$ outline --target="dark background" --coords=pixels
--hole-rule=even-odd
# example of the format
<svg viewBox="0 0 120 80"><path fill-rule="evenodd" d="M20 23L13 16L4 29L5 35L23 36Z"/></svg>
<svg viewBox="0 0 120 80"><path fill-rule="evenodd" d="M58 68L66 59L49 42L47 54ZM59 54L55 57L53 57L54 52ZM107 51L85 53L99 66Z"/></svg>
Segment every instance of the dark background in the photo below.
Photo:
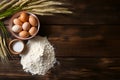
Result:
<svg viewBox="0 0 120 80"><path fill-rule="evenodd" d="M0 80L120 80L120 1L118 0L58 0L68 3L67 7L68 7L75 13L69 15L57 14L54 16L39 16L39 18L41 22L41 26L40 30L39 35L43 36L47 36L52 45L54 46L57 60L59 61L54 68L49 71L45 76L32 76L31 74L27 73L26 73L22 70L22 66L20 64L20 60L19 56L14 56L13 60L10 60L8 64L2 64L0 61Z"/></svg>

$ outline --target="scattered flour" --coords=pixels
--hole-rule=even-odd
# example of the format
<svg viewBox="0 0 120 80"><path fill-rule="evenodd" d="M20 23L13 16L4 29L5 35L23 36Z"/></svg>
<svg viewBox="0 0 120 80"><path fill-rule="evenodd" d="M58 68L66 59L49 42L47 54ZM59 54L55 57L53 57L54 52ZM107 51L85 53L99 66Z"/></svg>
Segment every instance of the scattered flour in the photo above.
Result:
<svg viewBox="0 0 120 80"><path fill-rule="evenodd" d="M54 66L54 64L56 61L54 50L54 49L53 47L47 39L48 38L44 37L36 36L36 37L28 41L26 45L27 47L27 48L23 54L20 54L21 58L21 65L22 65L25 72L29 72L33 75L45 75L45 74L48 70Z"/></svg>

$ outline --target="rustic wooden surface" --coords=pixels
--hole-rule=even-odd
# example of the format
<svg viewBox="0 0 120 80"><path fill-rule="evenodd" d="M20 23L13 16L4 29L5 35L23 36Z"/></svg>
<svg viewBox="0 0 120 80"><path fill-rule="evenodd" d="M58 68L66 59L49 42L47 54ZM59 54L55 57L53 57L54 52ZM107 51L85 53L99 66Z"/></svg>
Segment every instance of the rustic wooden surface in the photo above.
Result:
<svg viewBox="0 0 120 80"><path fill-rule="evenodd" d="M54 68L49 71L46 75L42 76L33 76L30 74L23 71L19 61L21 59L17 56L15 56L13 60L10 60L8 64L4 64L0 63L0 80L120 80L120 28L120 12L119 7L120 1L116 0L66 0L62 0L60 1L66 2L72 4L67 6L74 11L74 14L70 15L64 15L58 14L54 16L45 16L43 17L39 16L39 18L41 22L41 28L39 34L39 35L44 36L48 36L48 38L51 43L55 47L56 57L58 61L58 62Z"/></svg>

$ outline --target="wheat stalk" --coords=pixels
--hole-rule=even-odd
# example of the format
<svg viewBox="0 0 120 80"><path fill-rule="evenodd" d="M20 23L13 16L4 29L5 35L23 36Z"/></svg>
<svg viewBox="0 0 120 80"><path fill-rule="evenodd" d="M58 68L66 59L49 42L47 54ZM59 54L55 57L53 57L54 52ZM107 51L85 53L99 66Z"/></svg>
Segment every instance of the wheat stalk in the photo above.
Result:
<svg viewBox="0 0 120 80"><path fill-rule="evenodd" d="M29 6L36 5L41 3L45 1L48 1L46 0L40 0L30 3L26 4ZM35 0L33 0L33 1L34 1Z"/></svg>
<svg viewBox="0 0 120 80"><path fill-rule="evenodd" d="M12 0L8 2L1 7L0 10L1 11L9 7L9 5L10 7L12 3L13 5L16 1L17 0ZM4 3L5 3L5 2L4 1Z"/></svg>
<svg viewBox="0 0 120 80"><path fill-rule="evenodd" d="M0 7L0 11L2 11L0 14L0 20L5 18L15 13L15 12L23 10L28 11L35 14L40 15L45 15L43 16L48 15L54 15L55 13L70 14L73 12L71 11L67 8L66 7L62 7L61 5L65 5L66 4L59 1L49 0L17 0L19 1L14 0L10 0L9 4L6 0L4 2L3 0L0 4L0 6L3 6L1 7ZM50 7L52 9L47 9ZM5 14L7 15L4 15Z"/></svg>
<svg viewBox="0 0 120 80"><path fill-rule="evenodd" d="M0 31L1 31L0 38L0 58L2 61L6 61L7 60L9 51L7 47L7 38L8 40L7 34L8 34L6 29L2 22L1 21L2 20L7 17L12 15L17 12L20 11L24 10L32 13L35 14L42 16L46 16L47 15L51 16L55 14L55 13L70 14L73 12L71 11L67 8L62 6L66 4L59 1L49 0L17 0L19 1L15 0L9 0L9 3L8 0L2 0L4 1L0 2Z"/></svg>

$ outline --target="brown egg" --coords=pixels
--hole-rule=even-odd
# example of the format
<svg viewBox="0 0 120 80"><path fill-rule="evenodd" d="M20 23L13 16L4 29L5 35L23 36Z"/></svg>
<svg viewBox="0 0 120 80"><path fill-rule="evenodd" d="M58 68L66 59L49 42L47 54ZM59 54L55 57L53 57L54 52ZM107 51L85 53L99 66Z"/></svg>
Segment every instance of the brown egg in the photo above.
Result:
<svg viewBox="0 0 120 80"><path fill-rule="evenodd" d="M18 32L22 31L22 27L19 25L15 25L12 27L12 31L16 33L20 33Z"/></svg>
<svg viewBox="0 0 120 80"><path fill-rule="evenodd" d="M20 15L19 19L23 22L27 22L29 17L27 13L23 12L20 14Z"/></svg>
<svg viewBox="0 0 120 80"><path fill-rule="evenodd" d="M17 18L22 22L20 19L20 16Z"/></svg>
<svg viewBox="0 0 120 80"><path fill-rule="evenodd" d="M37 32L37 28L35 27L31 27L29 31L30 36L31 35L33 35Z"/></svg>
<svg viewBox="0 0 120 80"><path fill-rule="evenodd" d="M19 34L20 37L25 38L29 37L29 33L26 31L21 31Z"/></svg>
<svg viewBox="0 0 120 80"><path fill-rule="evenodd" d="M29 30L31 25L30 24L29 22L24 22L22 26L23 30Z"/></svg>
<svg viewBox="0 0 120 80"><path fill-rule="evenodd" d="M30 15L29 18L29 23L33 26L37 26L38 24L36 18L34 16Z"/></svg>
<svg viewBox="0 0 120 80"><path fill-rule="evenodd" d="M13 21L14 24L22 26L22 22L17 18L16 17Z"/></svg>

